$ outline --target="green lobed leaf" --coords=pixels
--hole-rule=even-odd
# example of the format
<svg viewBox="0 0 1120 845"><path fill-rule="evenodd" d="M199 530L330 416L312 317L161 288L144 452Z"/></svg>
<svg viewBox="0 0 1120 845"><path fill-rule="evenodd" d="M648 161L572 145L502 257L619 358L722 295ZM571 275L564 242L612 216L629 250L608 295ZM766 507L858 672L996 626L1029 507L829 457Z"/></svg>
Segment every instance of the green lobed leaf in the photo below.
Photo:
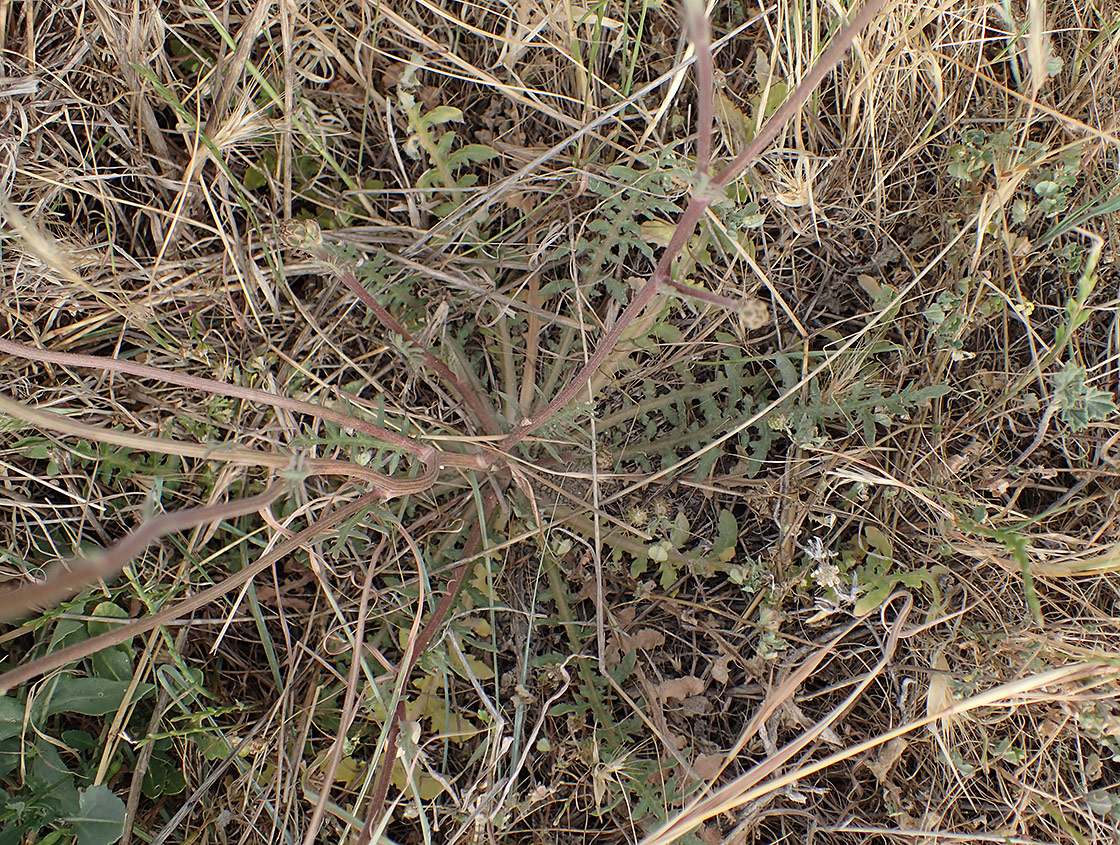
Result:
<svg viewBox="0 0 1120 845"><path fill-rule="evenodd" d="M734 558L736 546L738 542L739 532L737 521L733 513L727 509L721 509L718 519L717 536L712 545L712 553L720 561L729 561Z"/></svg>
<svg viewBox="0 0 1120 845"><path fill-rule="evenodd" d="M460 109L450 106L442 105L434 108L427 112L422 116L421 121L426 127L432 127L450 122L463 122L463 113Z"/></svg>

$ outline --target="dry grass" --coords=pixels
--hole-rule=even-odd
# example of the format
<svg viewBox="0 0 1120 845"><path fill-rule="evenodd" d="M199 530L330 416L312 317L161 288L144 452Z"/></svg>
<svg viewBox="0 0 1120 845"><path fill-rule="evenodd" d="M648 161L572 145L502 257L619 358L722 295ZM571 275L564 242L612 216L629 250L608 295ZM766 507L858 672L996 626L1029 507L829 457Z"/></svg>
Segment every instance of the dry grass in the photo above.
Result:
<svg viewBox="0 0 1120 845"><path fill-rule="evenodd" d="M765 303L764 320L665 292L567 409L488 473L448 467L430 489L369 507L362 483L311 474L262 516L227 518L163 538L116 579L0 634L5 672L98 632L106 605L169 622L118 647L130 691L107 715L62 711L0 734L1 827L31 843L77 809L23 810L56 794L41 770L61 760L84 788L103 783L127 805L126 842L352 842L367 823L395 842L1117 842L1120 836L1117 586L1120 553L1115 414L1120 332L1114 253L1120 24L1092 3L898 3L886 9L743 180L740 196L709 213L677 272L720 297ZM690 191L699 98L680 9L670 4L437 4L427 0L111 4L0 4L0 185L4 202L0 337L40 349L111 357L326 405L455 453L482 453L553 399L650 272ZM155 455L0 417L2 572L14 584L38 580L49 565L113 544L157 513L218 505L264 491L279 453L365 462L405 477L409 461L326 420L189 385L5 356L3 395L93 426L207 445L215 454ZM713 170L737 153L839 29L838 3L717 4L709 13L716 71ZM292 218L317 220L391 314L450 366L487 413L477 414L321 265L284 250L279 225ZM276 552L255 581L176 618L173 606ZM47 677L8 692L18 712L64 687ZM62 670L67 677L109 678L106 662L87 657ZM461 586L436 637L423 628L452 583ZM220 459L221 445L274 453L258 466ZM349 505L358 515L327 532L313 521Z"/></svg>

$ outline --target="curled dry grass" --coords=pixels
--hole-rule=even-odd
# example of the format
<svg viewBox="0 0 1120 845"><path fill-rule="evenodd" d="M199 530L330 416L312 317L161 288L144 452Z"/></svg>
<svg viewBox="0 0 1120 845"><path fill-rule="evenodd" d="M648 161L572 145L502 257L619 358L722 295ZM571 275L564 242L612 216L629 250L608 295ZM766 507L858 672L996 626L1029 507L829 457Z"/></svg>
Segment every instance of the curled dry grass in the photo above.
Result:
<svg viewBox="0 0 1120 845"><path fill-rule="evenodd" d="M129 837L197 841L340 841L377 816L395 841L803 841L1107 842L1117 828L1114 587L1117 559L1115 419L1072 431L1056 402L1054 375L1068 359L1083 365L1090 386L1115 392L1118 335L1112 254L1118 28L1088 3L1050 4L1043 34L1025 10L908 0L889 5L747 179L765 221L737 250L721 240L683 267L690 283L727 298L757 296L768 305L764 324L668 294L593 380L596 423L574 410L534 438L482 528L470 509L499 485L465 471L333 534L306 533L315 516L365 506L360 487L308 476L263 521L235 516L150 546L121 582L93 591L138 617L190 600L192 615L136 639L132 669L141 681L197 670L194 699L162 694L106 720L50 722L97 736L96 777L127 800ZM579 262L611 201L593 187L658 156L695 155L696 78L676 7L310 2L138 5L123 13L103 3L17 4L0 9L6 80L0 94L5 339L46 349L111 356L341 409L454 452L486 449L496 439L469 427L460 399L378 327L338 280L283 250L276 224L303 215L370 257L386 307L446 360L509 430L544 406L619 316L619 301ZM14 582L37 580L43 566L112 544L156 512L213 506L265 490L265 471L192 454L169 459L13 423L4 424L4 573ZM317 459L393 461L319 418L193 387L6 357L2 390L19 400L105 429ZM836 4L721 5L710 10L716 75L714 169L741 151L764 109L805 76L838 22ZM402 681L396 675L475 529L488 554L472 556L448 624ZM7 669L49 651L60 621L92 613L94 599L3 633ZM853 620L852 576L877 553L911 593ZM145 798L145 732L170 735L184 790ZM498 155L432 175L423 150L449 128ZM721 411L682 416L670 398L717 383L707 362L741 359L742 383L711 394ZM1054 218L1038 210L1040 175L1076 155L1075 181ZM631 232L616 224L607 239L629 243L614 279L627 298L651 268ZM252 565L256 585L206 603L183 598ZM714 542L725 511L739 535L730 561L686 555ZM394 772L380 763L398 702L406 713ZM1088 249L1104 242L1093 288L1076 302ZM948 390L892 411L882 398L934 385ZM757 410L823 362L824 367L763 420ZM966 137L976 150L972 182L953 177ZM441 105L462 109L461 125L419 121ZM652 247L665 219L633 208ZM828 406L810 431L796 429L803 409ZM859 415L865 399L876 416L869 437Z"/></svg>

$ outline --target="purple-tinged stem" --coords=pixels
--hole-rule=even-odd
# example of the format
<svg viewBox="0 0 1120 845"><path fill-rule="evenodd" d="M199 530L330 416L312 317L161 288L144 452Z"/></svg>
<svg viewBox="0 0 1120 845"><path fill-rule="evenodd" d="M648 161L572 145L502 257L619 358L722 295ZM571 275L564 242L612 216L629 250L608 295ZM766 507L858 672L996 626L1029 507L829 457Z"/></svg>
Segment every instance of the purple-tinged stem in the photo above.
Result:
<svg viewBox="0 0 1120 845"><path fill-rule="evenodd" d="M496 498L493 493L489 493L484 500L481 516L474 524L464 546L461 559L440 601L414 642L406 647L406 652L399 670L405 681L412 672L418 660L446 619L463 584L469 567L469 562L482 546L482 525L489 524ZM368 845L388 808L386 802L392 769L397 758L399 731L406 717L403 700L391 717L386 739L385 750L369 807L369 813L357 840L357 845Z"/></svg>
<svg viewBox="0 0 1120 845"><path fill-rule="evenodd" d="M378 321L389 330L401 337L421 354L425 364L441 377L444 382L449 386L470 409L476 422L486 433L495 434L501 431L497 422L472 390L462 383L445 362L417 341L415 337L386 309L379 303L360 282L352 271L346 270L340 274L341 281L368 307Z"/></svg>
<svg viewBox="0 0 1120 845"><path fill-rule="evenodd" d="M381 497L376 493L370 493L325 515L248 566L230 575L222 581L153 614L123 625L98 636L65 647L32 661L28 662L0 675L0 695L43 674L81 659L184 617L246 583L272 565L298 549L302 548L335 526L375 504Z"/></svg>
<svg viewBox="0 0 1120 845"><path fill-rule="evenodd" d="M165 382L210 393L268 405L330 421L369 435L401 449L426 463L434 457L437 451L434 447L344 413L302 401L256 389L233 385L123 360L93 355L45 350L16 343L0 338L0 352L31 360L67 366L121 373Z"/></svg>
<svg viewBox="0 0 1120 845"><path fill-rule="evenodd" d="M425 364L443 380L472 412L476 424L489 434L498 434L502 431L499 421L489 412L475 392L469 389L451 370L449 366L423 345L362 285L352 265L338 261L324 241L320 227L313 221L299 221L289 220L277 229L281 240L289 246L310 256L314 261L330 271L367 307L384 328L402 338L419 352Z"/></svg>
<svg viewBox="0 0 1120 845"><path fill-rule="evenodd" d="M696 171L700 180L705 180L709 172L714 128L714 64L704 0L684 0L685 16L687 28L694 47L697 91L696 150Z"/></svg>
<svg viewBox="0 0 1120 845"><path fill-rule="evenodd" d="M168 513L146 521L123 540L106 550L85 560L79 560L43 581L19 588L0 596L0 622L12 620L48 607L84 587L115 575L152 543L169 534L190 529L203 524L249 515L267 507L291 487L287 482L275 482L262 493L243 499Z"/></svg>
<svg viewBox="0 0 1120 845"><path fill-rule="evenodd" d="M884 5L887 0L866 0L860 10L847 26L838 33L788 97L765 124L758 134L730 164L725 167L713 181L713 187L725 188L731 184L752 161L765 149L797 111L803 106L823 79L837 65L857 36L871 21Z"/></svg>

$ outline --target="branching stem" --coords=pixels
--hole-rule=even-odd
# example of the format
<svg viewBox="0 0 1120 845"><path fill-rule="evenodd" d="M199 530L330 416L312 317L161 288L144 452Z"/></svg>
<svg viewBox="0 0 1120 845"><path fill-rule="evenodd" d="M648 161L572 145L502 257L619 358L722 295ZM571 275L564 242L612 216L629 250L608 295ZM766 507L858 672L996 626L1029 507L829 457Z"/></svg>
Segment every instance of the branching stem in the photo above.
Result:
<svg viewBox="0 0 1120 845"><path fill-rule="evenodd" d="M543 411L531 418L524 419L518 429L501 441L500 448L507 451L551 419L573 399L611 352L633 322L655 298L662 284L669 284L686 293L690 290L669 280L672 263L681 254L707 208L773 140L784 126L808 99L827 73L836 66L858 34L882 8L886 0L867 0L850 24L834 37L827 48L787 99L744 150L709 183L705 173L712 129L710 103L698 109L698 189L694 192L653 272L645 286L640 289L585 363ZM709 88L713 85L710 55L705 63L697 53L698 75L708 75ZM707 46L706 25L697 24L698 30L704 30L703 44ZM707 100L712 96L710 91L700 99Z"/></svg>

